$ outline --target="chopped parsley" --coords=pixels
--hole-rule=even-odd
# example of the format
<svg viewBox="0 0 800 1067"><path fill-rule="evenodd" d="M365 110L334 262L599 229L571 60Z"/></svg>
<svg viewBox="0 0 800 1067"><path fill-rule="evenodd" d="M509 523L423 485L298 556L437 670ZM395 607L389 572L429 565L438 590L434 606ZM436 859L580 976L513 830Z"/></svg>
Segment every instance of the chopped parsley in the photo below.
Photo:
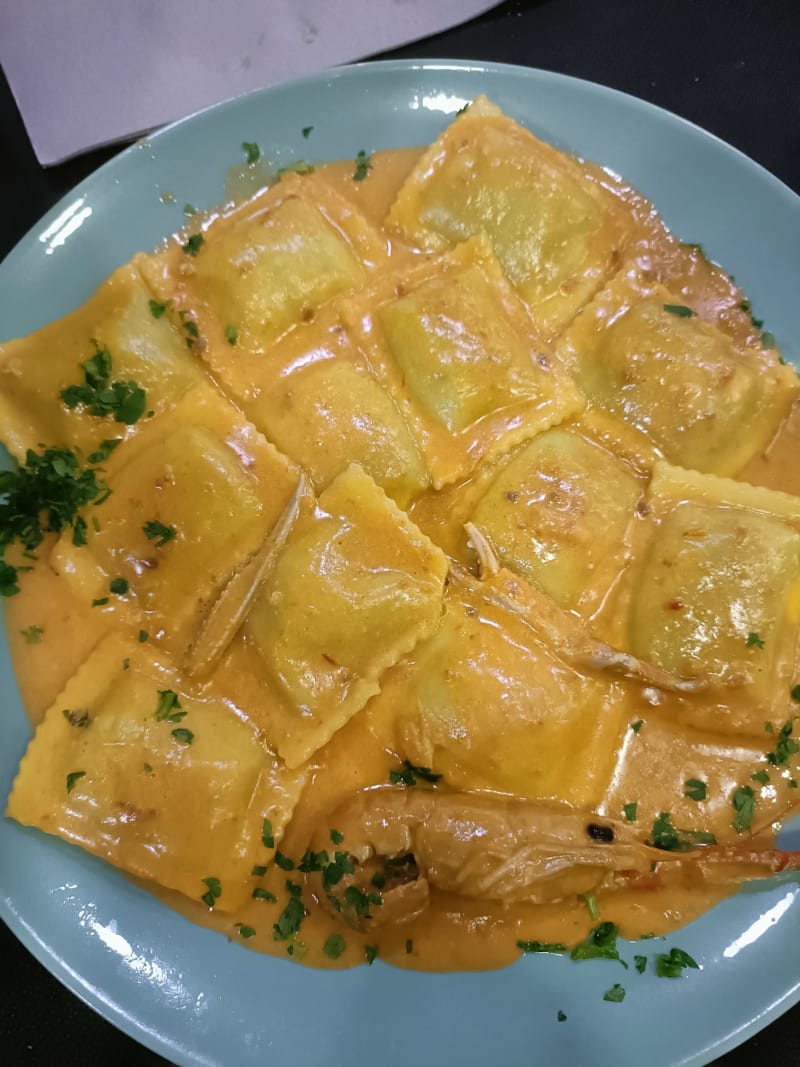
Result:
<svg viewBox="0 0 800 1067"><path fill-rule="evenodd" d="M197 255L204 243L204 237L202 233L195 233L189 237L185 243L181 246L184 252L193 257Z"/></svg>
<svg viewBox="0 0 800 1067"><path fill-rule="evenodd" d="M746 640L746 647L756 647L760 649L765 648L765 643L764 641L757 632L750 632Z"/></svg>
<svg viewBox="0 0 800 1067"><path fill-rule="evenodd" d="M625 989L619 983L615 983L611 988L604 993L603 1000L608 1002L619 1003L625 999Z"/></svg>
<svg viewBox="0 0 800 1067"><path fill-rule="evenodd" d="M566 943L555 943L543 942L536 940L517 940L516 945L524 954L533 953L547 953L562 954L568 951Z"/></svg>
<svg viewBox="0 0 800 1067"><path fill-rule="evenodd" d="M277 897L271 892L260 887L256 887L252 893L252 899L263 900L272 903L277 903Z"/></svg>
<svg viewBox="0 0 800 1067"><path fill-rule="evenodd" d="M259 145L254 142L242 142L242 148L246 155L246 161L249 166L255 163L259 160L261 155Z"/></svg>
<svg viewBox="0 0 800 1067"><path fill-rule="evenodd" d="M678 948L672 948L669 953L658 954L655 958L655 972L658 977L675 978L680 977L684 969L688 968L699 969L699 965L689 954Z"/></svg>
<svg viewBox="0 0 800 1067"><path fill-rule="evenodd" d="M149 763L145 762L143 766L144 773L151 775L153 772L153 768Z"/></svg>
<svg viewBox="0 0 800 1067"><path fill-rule="evenodd" d="M643 720L640 719L630 725L630 729L634 731L635 733L639 733L643 724Z"/></svg>
<svg viewBox="0 0 800 1067"><path fill-rule="evenodd" d="M306 913L301 897L301 886L287 880L286 884L289 895L289 900L278 920L273 926L273 940L278 941L286 941L299 930Z"/></svg>
<svg viewBox="0 0 800 1067"><path fill-rule="evenodd" d="M169 300L162 302L157 301L151 298L148 302L149 309L153 318L156 319L160 319L165 313L170 304Z"/></svg>
<svg viewBox="0 0 800 1067"><path fill-rule="evenodd" d="M430 768L413 765L409 760L403 760L400 770L390 770L389 775L389 780L392 785L416 786L418 778L429 783L433 784L439 781L443 775L434 773Z"/></svg>
<svg viewBox="0 0 800 1067"><path fill-rule="evenodd" d="M733 794L732 803L735 812L732 824L737 833L741 834L750 827L755 811L755 795L751 786L742 786Z"/></svg>
<svg viewBox="0 0 800 1067"><path fill-rule="evenodd" d="M620 960L619 953L617 946L617 939L619 932L619 926L611 922L603 922L591 930L585 939L573 947L570 953L571 959L576 960L598 958Z"/></svg>
<svg viewBox="0 0 800 1067"><path fill-rule="evenodd" d="M260 877L266 874L267 870L267 865L254 865L251 871L252 876Z"/></svg>
<svg viewBox="0 0 800 1067"><path fill-rule="evenodd" d="M751 776L751 780L766 786L770 781L768 772L764 769L759 770L761 771L754 772Z"/></svg>
<svg viewBox="0 0 800 1067"><path fill-rule="evenodd" d="M79 780L85 776L86 772L82 770L70 772L66 776L66 790L69 794L73 789L78 780Z"/></svg>
<svg viewBox="0 0 800 1067"><path fill-rule="evenodd" d="M372 168L372 163L369 156L364 150L360 150L357 155L355 161L355 170L353 176L353 180L357 181L361 181L365 179Z"/></svg>
<svg viewBox="0 0 800 1067"><path fill-rule="evenodd" d="M405 946L405 950L406 954L412 954L413 950L413 939L410 938L406 940Z"/></svg>
<svg viewBox="0 0 800 1067"><path fill-rule="evenodd" d="M662 811L654 821L649 844L658 849L666 851L690 851L700 844L713 845L717 844L715 836L711 833L704 831L692 831L676 828L672 824L670 814Z"/></svg>
<svg viewBox="0 0 800 1067"><path fill-rule="evenodd" d="M623 807L623 814L627 822L634 822L637 818L637 810L638 806L637 802L631 802L625 804Z"/></svg>
<svg viewBox="0 0 800 1067"><path fill-rule="evenodd" d="M330 832L330 838L333 844L341 844L344 840L344 834L338 830L332 829Z"/></svg>
<svg viewBox="0 0 800 1067"><path fill-rule="evenodd" d="M305 160L300 159L294 161L279 169L276 177L281 178L284 174L295 173L301 175L306 175L314 173L315 168L312 164Z"/></svg>
<svg viewBox="0 0 800 1067"><path fill-rule="evenodd" d="M60 392L60 396L70 411L81 406L88 414L98 417L113 415L116 422L131 425L137 422L146 410L146 392L134 381L112 380L112 361L110 352L94 341L96 351L92 357L81 364L84 374L84 383L67 387Z"/></svg>
<svg viewBox="0 0 800 1067"><path fill-rule="evenodd" d="M355 870L354 864L348 852L342 851L335 851L334 858L322 871L323 877L323 885L326 891L339 883L345 874L353 874Z"/></svg>
<svg viewBox="0 0 800 1067"><path fill-rule="evenodd" d="M3 561L4 550L11 544L20 543L28 554L38 547L48 532L59 533L71 526L73 530L73 545L86 545L86 520L77 512L88 503L101 504L111 492L94 470L81 468L75 453L67 449L49 448L40 453L28 449L25 464L14 470L0 471L0 595L11 596L19 592L18 575L21 569Z"/></svg>
<svg viewBox="0 0 800 1067"><path fill-rule="evenodd" d="M138 638L139 643L143 643L147 641L149 637L149 632L143 629L139 629Z"/></svg>
<svg viewBox="0 0 800 1067"><path fill-rule="evenodd" d="M695 317L695 312L690 308L684 305L663 304L663 309L667 312L681 318Z"/></svg>
<svg viewBox="0 0 800 1067"><path fill-rule="evenodd" d="M557 1014L557 1020L560 1022L566 1021L568 1017L563 1010L559 1010Z"/></svg>
<svg viewBox="0 0 800 1067"><path fill-rule="evenodd" d="M111 454L118 445L122 443L122 438L107 439L102 442L98 450L92 453L88 457L89 464L98 464L103 462L108 459Z"/></svg>
<svg viewBox="0 0 800 1067"><path fill-rule="evenodd" d="M645 972L647 965L647 956L636 954L638 955L634 955L634 963L637 973L641 974Z"/></svg>
<svg viewBox="0 0 800 1067"><path fill-rule="evenodd" d="M781 728L778 734L778 739L773 751L769 752L766 757L769 763L774 766L782 766L787 764L790 756L796 754L800 748L797 741L791 736L793 731L793 720L788 720Z"/></svg>
<svg viewBox="0 0 800 1067"><path fill-rule="evenodd" d="M297 866L298 870L304 873L308 873L318 871L322 871L329 861L328 851L323 850L316 852L312 850L307 850L302 857Z"/></svg>
<svg viewBox="0 0 800 1067"><path fill-rule="evenodd" d="M197 213L197 208L192 204L187 202L183 208L183 214L189 218Z"/></svg>
<svg viewBox="0 0 800 1067"><path fill-rule="evenodd" d="M149 520L141 527L147 539L155 541L155 547L161 547L176 537L176 527L166 525L157 520Z"/></svg>
<svg viewBox="0 0 800 1067"><path fill-rule="evenodd" d="M280 868L285 871L289 871L295 869L295 862L278 850L274 855L274 863Z"/></svg>
<svg viewBox="0 0 800 1067"><path fill-rule="evenodd" d="M239 936L244 939L248 939L252 937L256 934L256 930L251 926L244 924L237 924Z"/></svg>
<svg viewBox="0 0 800 1067"><path fill-rule="evenodd" d="M191 730L184 728L177 728L171 731L173 737L180 743L186 745L190 745L194 739L194 735Z"/></svg>
<svg viewBox="0 0 800 1067"><path fill-rule="evenodd" d="M158 692L159 700L155 715L156 721L164 721L174 723L178 723L185 717L186 713L181 707L177 694L173 691L168 689Z"/></svg>
<svg viewBox="0 0 800 1067"><path fill-rule="evenodd" d="M800 703L800 684L793 686L790 692L790 696L793 701Z"/></svg>
<svg viewBox="0 0 800 1067"><path fill-rule="evenodd" d="M187 318L185 313L182 313L182 325L187 335L186 343L189 348L192 348L195 342L199 337L199 328L196 321L190 318Z"/></svg>
<svg viewBox="0 0 800 1067"><path fill-rule="evenodd" d="M108 604L110 599L107 595L105 597L93 599L91 603L92 607L100 606L104 606Z"/></svg>
<svg viewBox="0 0 800 1067"><path fill-rule="evenodd" d="M378 955L378 946L372 945L365 945L364 950L365 959L367 964L371 966Z"/></svg>
<svg viewBox="0 0 800 1067"><path fill-rule="evenodd" d="M234 346L237 344L238 338L238 330L236 326L232 325L227 325L224 330L225 339L229 345Z"/></svg>
<svg viewBox="0 0 800 1067"><path fill-rule="evenodd" d="M275 848L275 843L272 825L270 819L264 817L262 827L262 843L266 848L271 849Z"/></svg>
<svg viewBox="0 0 800 1067"><path fill-rule="evenodd" d="M37 625L33 624L20 631L27 644L39 644L44 633L44 629Z"/></svg>
<svg viewBox="0 0 800 1067"><path fill-rule="evenodd" d="M379 894L374 892L366 893L354 885L350 885L345 889L344 898L345 905L352 910L357 917L370 918L371 914L369 909L370 904L381 906L383 902Z"/></svg>
<svg viewBox="0 0 800 1067"><path fill-rule="evenodd" d="M583 895L584 902L586 906L591 920L596 922L600 916L600 912L595 893L591 892Z"/></svg>
<svg viewBox="0 0 800 1067"><path fill-rule="evenodd" d="M207 886L207 890L200 898L209 908L213 909L216 901L220 898L222 892L220 880L215 877L208 877L201 880Z"/></svg>
<svg viewBox="0 0 800 1067"><path fill-rule="evenodd" d="M773 349L777 347L776 339L773 333L769 331L763 331L761 334L761 342L764 348L769 349Z"/></svg>
<svg viewBox="0 0 800 1067"><path fill-rule="evenodd" d="M314 125L308 125L310 126L303 127L301 131L303 139L308 139L309 135L314 129Z"/></svg>
<svg viewBox="0 0 800 1067"><path fill-rule="evenodd" d="M689 799L696 801L704 801L707 796L707 786L705 782L695 778L690 778L683 783L685 787L684 796Z"/></svg>
<svg viewBox="0 0 800 1067"><path fill-rule="evenodd" d="M344 939L341 934L332 934L326 940L323 947L324 952L330 959L335 960L339 958L345 950L346 946Z"/></svg>
<svg viewBox="0 0 800 1067"><path fill-rule="evenodd" d="M122 596L128 593L129 587L128 581L123 578L119 577L111 580L110 585L110 592L115 595Z"/></svg>

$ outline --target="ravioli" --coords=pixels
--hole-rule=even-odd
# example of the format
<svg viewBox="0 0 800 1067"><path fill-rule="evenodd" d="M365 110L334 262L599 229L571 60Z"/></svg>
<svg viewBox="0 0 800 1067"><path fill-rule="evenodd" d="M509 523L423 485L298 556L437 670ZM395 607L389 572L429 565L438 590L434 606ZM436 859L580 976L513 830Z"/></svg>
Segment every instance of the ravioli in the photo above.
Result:
<svg viewBox="0 0 800 1067"><path fill-rule="evenodd" d="M668 290L637 275L619 276L589 305L564 334L556 349L592 402L618 416L649 438L670 462L725 476L734 475L770 442L798 392L798 378L789 368L781 366L774 352L743 347L711 323L705 322Z"/></svg>
<svg viewBox="0 0 800 1067"><path fill-rule="evenodd" d="M514 610L501 598L507 586L503 575L482 584L465 576L451 581L445 600L445 614L435 634L416 648L412 656L389 672L379 695L370 702L367 713L379 735L392 722L398 751L413 764L434 768L454 789L479 788L535 799L559 800L590 808L600 802L609 783L615 750L631 716L624 682L577 669L559 654L559 629L552 629L547 642L532 628L522 612Z"/></svg>
<svg viewBox="0 0 800 1067"><path fill-rule="evenodd" d="M546 432L516 451L502 467L473 512L470 521L487 538L500 563L538 585L560 605L590 616L606 593L630 554L625 538L644 490L644 478L582 432L579 424Z"/></svg>
<svg viewBox="0 0 800 1067"><path fill-rule="evenodd" d="M575 162L533 136L480 96L445 131L421 158L390 209L389 222L406 240L427 250L440 251L482 232L486 234L511 282L531 309L536 323L548 337L558 332L617 268L628 237L627 219L617 202L595 183L590 182Z"/></svg>
<svg viewBox="0 0 800 1067"><path fill-rule="evenodd" d="M537 334L530 319L505 280L490 247L479 237L467 242L439 260L389 278L362 298L342 302L342 313L349 330L366 353L369 361L394 393L422 446L435 489L469 473L479 464L581 409L583 402L573 384Z"/></svg>
<svg viewBox="0 0 800 1067"><path fill-rule="evenodd" d="M251 866L270 861L275 847L263 844L264 820L269 818L273 842L278 843L303 785L303 775L286 769L258 738L253 728L233 713L222 690L206 686L201 692L148 650L115 634L101 643L50 708L25 754L9 800L7 813L20 822L71 841L136 876L149 879L199 901L209 892L208 880L216 880L221 891L212 904L223 911L234 910L251 894Z"/></svg>
<svg viewBox="0 0 800 1067"><path fill-rule="evenodd" d="M320 492L353 461L359 463L376 482L403 506L431 481L418 446L397 406L348 336L335 313L321 316L318 323L300 326L272 348L268 358L247 359L237 371L235 392L249 418L284 454L303 467L315 491Z"/></svg>
<svg viewBox="0 0 800 1067"><path fill-rule="evenodd" d="M299 519L248 617L245 630L261 654L268 675L284 694L287 703L276 704L268 737L289 766L299 766L379 690L381 674L435 629L441 614L441 599L447 567L446 557L402 514L357 464L342 472L320 497L316 508Z"/></svg>
<svg viewBox="0 0 800 1067"><path fill-rule="evenodd" d="M95 453L106 439L122 440L135 434L146 421L138 416L131 422L117 420L114 415L94 416L83 402L69 408L61 397L64 390L86 384L85 364L103 350L110 356L110 373L106 389L115 381L132 384L145 392L141 414L166 412L203 377L178 333L165 318L155 319L149 307L150 294L134 266L127 265L115 271L86 303L63 319L23 338L0 345L0 418L5 446L20 460L28 450L46 446L78 449L85 456Z"/></svg>
<svg viewBox="0 0 800 1067"><path fill-rule="evenodd" d="M97 528L89 523L88 546L76 546L66 533L53 551L53 564L87 601L100 601L97 609L119 615L131 626L141 626L187 665L206 670L236 630L265 570L289 529L293 497L300 483L297 472L217 394L204 383L164 422L153 421L133 451L119 450L111 458L107 480L111 495L96 512ZM112 583L117 581L124 587L115 594Z"/></svg>
<svg viewBox="0 0 800 1067"><path fill-rule="evenodd" d="M313 175L300 178L291 174L251 200L215 217L183 243L175 239L159 256L139 258L140 267L159 300L170 302L169 312L224 386L230 383L235 393L241 380L239 366L248 355L265 355L271 344L296 325L311 320L321 306L335 296L363 286L377 263L386 258L386 244L353 207Z"/></svg>
<svg viewBox="0 0 800 1067"><path fill-rule="evenodd" d="M763 735L765 718L781 723L790 715L800 613L800 501L785 494L662 465L657 465L648 494L649 515L642 525L636 565L627 576L620 600L610 611L622 618L621 605L628 603L626 648L677 674L704 679L713 687L711 693L684 710L694 721L739 734Z"/></svg>

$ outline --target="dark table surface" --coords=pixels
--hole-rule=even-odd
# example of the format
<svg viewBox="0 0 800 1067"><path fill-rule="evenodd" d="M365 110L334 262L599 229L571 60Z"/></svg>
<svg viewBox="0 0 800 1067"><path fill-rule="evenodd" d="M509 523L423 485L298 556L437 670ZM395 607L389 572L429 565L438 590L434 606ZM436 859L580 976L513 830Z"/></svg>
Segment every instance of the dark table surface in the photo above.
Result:
<svg viewBox="0 0 800 1067"><path fill-rule="evenodd" d="M508 62L556 71L598 82L651 101L692 121L743 151L800 194L800 0L605 0L511 0L463 26L377 58L442 57ZM13 1067L67 1067L118 1062L137 1067L153 1067L167 1062L117 1031L57 983L0 923L0 1062ZM0 216L0 258L4 256L47 209L120 148L102 149L47 171L38 165L6 82L0 74L0 189L5 209ZM718 1062L719 1067L752 1067L752 1063L781 1067L800 1066L800 1005ZM585 1062L574 1067L592 1067L591 1050Z"/></svg>

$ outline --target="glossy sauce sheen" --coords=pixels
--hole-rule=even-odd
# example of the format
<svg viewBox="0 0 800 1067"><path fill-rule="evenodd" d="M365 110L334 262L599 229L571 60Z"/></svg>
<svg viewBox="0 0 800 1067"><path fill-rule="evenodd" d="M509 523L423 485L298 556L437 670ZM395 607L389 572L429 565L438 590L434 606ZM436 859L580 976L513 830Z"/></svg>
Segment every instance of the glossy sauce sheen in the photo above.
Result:
<svg viewBox="0 0 800 1067"><path fill-rule="evenodd" d="M567 903L495 905L433 890L429 908L405 924L363 932L347 928L320 906L311 907L298 937L289 942L273 940L273 925L287 900L285 881L303 877L272 865L264 876L254 877L253 885L276 895L278 903L255 898L234 913L215 912L181 894L142 883L174 909L248 947L320 967L350 966L364 962L365 946L377 946L379 958L399 966L430 970L488 969L504 966L519 957L518 939L576 944L596 922L579 896ZM6 604L9 643L24 702L33 723L67 681L59 664L82 660L105 628L102 613L88 607L78 613L73 599L47 566L39 562L22 584L22 592ZM397 767L390 718L367 708L358 713L312 760L310 781L279 846L282 853L297 860L327 830L341 829L330 823L330 814L358 790L387 784L390 769ZM623 712L630 722L652 720L648 752L638 767L622 764L620 792L607 796L599 812L619 820L623 803L636 799L644 828L664 806L663 796L653 794L648 768L668 751L675 764L676 786L697 774L709 783L709 795L733 773L725 752L698 770L687 747L686 765L673 736L660 736L651 708L635 693L628 694ZM599 891L596 900L602 920L617 922L626 936L664 935L701 914L732 889L695 884L668 886L651 893L631 890ZM368 180L354 183L352 160L317 168L343 197L355 204L373 224L380 227L398 191L420 156L417 148L375 153ZM741 475L747 481L799 493L800 409L795 408L774 442ZM464 538L451 487L439 493L425 492L411 508L411 517L456 559L469 566L473 560ZM762 764L767 742L759 741L734 758L736 780L746 781ZM730 833L730 807L709 802L704 808L702 826L723 836ZM678 795L671 809L676 825L692 827L697 820L696 807ZM653 239L646 222L652 209L631 190L624 194L641 213L641 241ZM335 962L321 948L331 933L343 934L347 948ZM28 643L21 632L47 618L47 642ZM723 309L735 332L745 341L751 331L748 318ZM697 291L709 293L709 275L702 255L695 258ZM396 242L391 251L393 262L413 262L413 254ZM768 807L759 828L767 841L771 824ZM595 620L612 633L614 617L604 622L602 608ZM594 171L599 181L620 185L603 172ZM54 646L69 652L62 658L50 654ZM685 705L687 699L671 694L666 699ZM458 485L458 493L469 493L469 482ZM230 188L242 192L234 174ZM411 653L406 668L413 670L415 653Z"/></svg>

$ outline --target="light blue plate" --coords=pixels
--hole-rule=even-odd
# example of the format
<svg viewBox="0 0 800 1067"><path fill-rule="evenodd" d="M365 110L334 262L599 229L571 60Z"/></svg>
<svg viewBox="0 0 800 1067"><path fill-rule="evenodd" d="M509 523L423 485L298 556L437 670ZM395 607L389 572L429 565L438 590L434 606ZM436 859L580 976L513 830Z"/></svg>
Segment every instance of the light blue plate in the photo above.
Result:
<svg viewBox="0 0 800 1067"><path fill-rule="evenodd" d="M321 973L258 955L175 915L106 865L53 838L0 819L0 914L29 949L71 990L136 1039L181 1065L322 1064L343 1067L373 1063L397 1067L419 1057L441 1066L567 1064L571 1067L670 1067L707 1064L800 999L800 891L792 880L747 889L668 940L691 953L703 967L678 980L658 979L608 961L573 963L561 957L531 956L498 973L435 975L398 971L380 963L341 973ZM466 101L482 92L544 139L610 167L652 199L677 236L699 243L737 278L788 357L800 361L800 198L739 152L674 116L618 92L555 74L505 66L406 61L352 67L228 103L173 126L110 162L55 207L0 266L0 330L5 337L24 334L79 305L111 270L139 250L148 250L181 224L184 201L208 208L223 200L226 170L242 159L242 141L257 141L270 161L354 157L360 149L428 143ZM0 650L0 798L6 795L30 735L3 644ZM602 993L618 981L628 989L624 1004L604 1003ZM651 956L662 943L644 943ZM315 126L307 141L300 130Z"/></svg>

